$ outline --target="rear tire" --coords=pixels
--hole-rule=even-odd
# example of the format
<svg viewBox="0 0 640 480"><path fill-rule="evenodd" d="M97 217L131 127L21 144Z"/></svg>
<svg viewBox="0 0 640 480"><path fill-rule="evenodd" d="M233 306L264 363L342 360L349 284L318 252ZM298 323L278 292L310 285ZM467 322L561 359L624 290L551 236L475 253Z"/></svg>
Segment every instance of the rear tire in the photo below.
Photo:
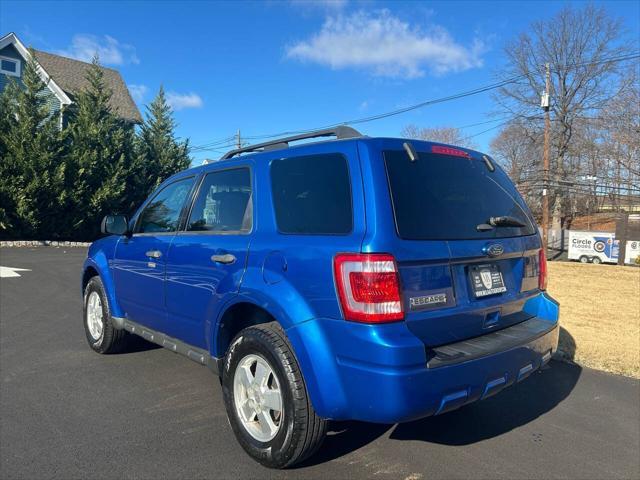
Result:
<svg viewBox="0 0 640 480"><path fill-rule="evenodd" d="M589 263L589 259L588 257L583 255L584 256L580 256L579 261L584 264Z"/></svg>
<svg viewBox="0 0 640 480"><path fill-rule="evenodd" d="M94 276L88 282L84 292L83 313L84 327L87 340L90 346L94 351L104 354L117 352L122 348L127 332L124 330L117 330L113 325L108 302L100 276Z"/></svg>
<svg viewBox="0 0 640 480"><path fill-rule="evenodd" d="M321 445L326 433L327 422L316 414L311 404L297 360L283 330L276 322L244 328L234 339L225 357L222 378L224 400L230 424L239 443L248 454L260 463L271 468L285 468L301 462L315 453ZM280 400L272 400L278 391ZM260 428L266 424L267 428Z"/></svg>
<svg viewBox="0 0 640 480"><path fill-rule="evenodd" d="M602 260L598 257L592 257L591 262L594 264L601 264L602 262Z"/></svg>

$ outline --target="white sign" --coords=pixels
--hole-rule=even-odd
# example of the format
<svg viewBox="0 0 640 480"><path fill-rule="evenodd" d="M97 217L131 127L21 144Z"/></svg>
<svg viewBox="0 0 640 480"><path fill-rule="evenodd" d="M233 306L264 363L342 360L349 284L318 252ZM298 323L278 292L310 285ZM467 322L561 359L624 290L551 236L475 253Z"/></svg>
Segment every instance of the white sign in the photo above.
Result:
<svg viewBox="0 0 640 480"><path fill-rule="evenodd" d="M625 257L625 264L634 264L637 257L640 256L640 241L636 240L631 240L626 242Z"/></svg>

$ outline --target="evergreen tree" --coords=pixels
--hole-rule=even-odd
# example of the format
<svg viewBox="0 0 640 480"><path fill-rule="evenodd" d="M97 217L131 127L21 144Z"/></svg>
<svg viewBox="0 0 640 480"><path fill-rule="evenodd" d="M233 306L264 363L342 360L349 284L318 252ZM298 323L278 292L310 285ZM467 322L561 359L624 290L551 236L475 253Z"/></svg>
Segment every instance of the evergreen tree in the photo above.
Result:
<svg viewBox="0 0 640 480"><path fill-rule="evenodd" d="M96 56L87 72L87 87L77 95L69 125L70 152L67 158L67 182L68 202L66 234L75 238L94 239L98 234L100 220L104 214L127 211L128 206L125 201L126 193L132 185L130 175L134 153L134 131L133 126L117 118L113 113L109 104L112 94L111 90L105 85L104 76Z"/></svg>
<svg viewBox="0 0 640 480"><path fill-rule="evenodd" d="M175 136L176 124L172 115L172 110L166 99L164 90L161 86L157 95L151 104L147 106L146 118L140 130L139 158L145 182L144 197L148 194L164 180L170 176L189 167L191 160L189 156L189 148L188 141L179 141Z"/></svg>
<svg viewBox="0 0 640 480"><path fill-rule="evenodd" d="M59 113L50 107L50 96L37 72L37 65L31 50L30 60L25 65L22 78L23 86L13 80L3 91L0 105L0 233L7 237L40 238L56 231L56 224L60 211L60 201L64 184L65 166L61 161L63 146L59 129Z"/></svg>
<svg viewBox="0 0 640 480"><path fill-rule="evenodd" d="M166 178L190 165L188 141L177 140L174 132L176 125L162 88L147 109L146 118L137 135L133 125L118 118L111 110L110 103L112 93L105 83L103 72L96 57L87 72L87 87L77 95L73 104L69 106L67 128L59 130L59 113L50 109L51 94L37 74L37 64L32 59L25 66L22 79L24 86L13 80L0 96L0 237L27 239L31 238L89 240L97 238L101 216L111 213L130 213Z"/></svg>
<svg viewBox="0 0 640 480"><path fill-rule="evenodd" d="M10 190L11 183L12 165L8 160L7 153L7 144L6 140L10 127L10 123L14 110L11 100L7 92L10 88L6 88L0 95L0 238L9 237L9 231L12 227L15 220L10 218L10 212L15 212L15 205L13 196Z"/></svg>

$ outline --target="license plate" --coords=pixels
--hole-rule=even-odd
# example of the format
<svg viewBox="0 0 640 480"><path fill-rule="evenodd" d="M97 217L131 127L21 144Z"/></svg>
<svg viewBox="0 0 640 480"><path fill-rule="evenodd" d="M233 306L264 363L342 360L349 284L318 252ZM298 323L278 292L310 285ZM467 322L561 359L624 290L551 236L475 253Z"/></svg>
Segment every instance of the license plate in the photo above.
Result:
<svg viewBox="0 0 640 480"><path fill-rule="evenodd" d="M476 298L489 296L505 292L507 290L500 270L498 266L494 264L490 265L486 265L474 266L470 268L470 276L473 293Z"/></svg>

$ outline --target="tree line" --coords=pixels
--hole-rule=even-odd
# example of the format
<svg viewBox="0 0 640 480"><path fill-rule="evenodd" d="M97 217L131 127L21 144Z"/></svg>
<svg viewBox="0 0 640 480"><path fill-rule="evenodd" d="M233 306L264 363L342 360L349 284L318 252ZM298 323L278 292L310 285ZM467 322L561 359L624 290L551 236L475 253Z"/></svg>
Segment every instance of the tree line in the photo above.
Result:
<svg viewBox="0 0 640 480"><path fill-rule="evenodd" d="M489 151L511 176L536 216L541 217L542 190L546 188L550 198L552 228L570 228L574 218L599 211L629 211L640 206L640 64L638 60L640 45L637 39L628 39L621 21L608 15L604 8L588 4L580 7L567 6L551 17L532 22L528 29L504 46L505 64L497 74L497 80L506 82L493 97L495 108L489 113L497 117L497 134L491 142ZM404 134L411 137L456 144L473 148L473 143L457 128L421 128L411 125L404 128ZM551 73L550 106L551 121L550 138L550 179L547 185L543 181L544 114L541 108L541 96L545 90L545 70L548 62Z"/></svg>
<svg viewBox="0 0 640 480"><path fill-rule="evenodd" d="M0 239L94 240L98 236L101 217L109 213L132 213L149 194L166 178L190 165L189 144L176 138L174 119L162 88L147 109L143 124L139 127L118 117L110 106L112 91L107 87L97 57L87 71L86 87L77 94L65 114L65 121L62 126L57 112L52 114L48 104L47 90L37 71L33 53L23 69L22 84L12 81L0 95Z"/></svg>

